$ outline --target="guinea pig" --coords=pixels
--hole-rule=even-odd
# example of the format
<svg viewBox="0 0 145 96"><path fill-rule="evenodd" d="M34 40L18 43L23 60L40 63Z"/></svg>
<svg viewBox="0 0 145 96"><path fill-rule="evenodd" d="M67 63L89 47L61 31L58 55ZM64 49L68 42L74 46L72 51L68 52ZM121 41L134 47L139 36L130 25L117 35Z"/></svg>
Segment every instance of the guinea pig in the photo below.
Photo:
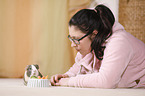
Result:
<svg viewBox="0 0 145 96"><path fill-rule="evenodd" d="M24 85L27 85L27 83L31 76L35 76L38 77L38 76L42 77L42 75L39 71L38 68L39 70L39 66L36 64L32 64L34 65L28 65L26 66L23 80L24 80Z"/></svg>

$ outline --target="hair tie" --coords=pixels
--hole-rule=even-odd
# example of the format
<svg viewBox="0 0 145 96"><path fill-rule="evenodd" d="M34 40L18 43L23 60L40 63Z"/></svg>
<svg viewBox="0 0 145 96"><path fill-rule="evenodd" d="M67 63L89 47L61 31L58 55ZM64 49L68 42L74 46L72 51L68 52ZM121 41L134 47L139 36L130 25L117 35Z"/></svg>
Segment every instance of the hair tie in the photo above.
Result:
<svg viewBox="0 0 145 96"><path fill-rule="evenodd" d="M94 10L97 14L97 10L95 9Z"/></svg>

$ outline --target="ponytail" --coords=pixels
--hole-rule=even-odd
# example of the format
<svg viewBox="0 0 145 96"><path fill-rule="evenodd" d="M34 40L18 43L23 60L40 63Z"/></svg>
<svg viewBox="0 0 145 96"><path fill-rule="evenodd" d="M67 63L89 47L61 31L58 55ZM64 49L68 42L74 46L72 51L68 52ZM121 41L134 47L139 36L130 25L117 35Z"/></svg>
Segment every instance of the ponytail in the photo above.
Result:
<svg viewBox="0 0 145 96"><path fill-rule="evenodd" d="M110 9L103 5L99 5L94 9L97 10L98 15L99 14L101 26L97 29L98 33L95 37L91 45L92 49L93 50L94 50L96 57L100 60L104 59L103 58L105 46L104 45L105 41L112 35L112 27L115 21L115 19L113 15L113 14Z"/></svg>

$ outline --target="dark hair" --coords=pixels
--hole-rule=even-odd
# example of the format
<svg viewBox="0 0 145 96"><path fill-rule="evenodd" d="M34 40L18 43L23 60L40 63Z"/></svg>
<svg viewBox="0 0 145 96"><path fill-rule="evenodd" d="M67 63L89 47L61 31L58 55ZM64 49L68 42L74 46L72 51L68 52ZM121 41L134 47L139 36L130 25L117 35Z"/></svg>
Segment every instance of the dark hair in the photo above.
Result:
<svg viewBox="0 0 145 96"><path fill-rule="evenodd" d="M92 34L95 29L98 32L94 39L93 38L91 46L92 50L94 50L96 57L100 60L104 59L103 58L105 46L102 45L106 42L104 41L109 38L112 34L112 27L115 21L114 15L113 14L109 8L104 5L99 5L95 7L95 11L90 9L83 9L79 11L73 16L69 22L69 26L75 26L80 29L83 33L88 34Z"/></svg>

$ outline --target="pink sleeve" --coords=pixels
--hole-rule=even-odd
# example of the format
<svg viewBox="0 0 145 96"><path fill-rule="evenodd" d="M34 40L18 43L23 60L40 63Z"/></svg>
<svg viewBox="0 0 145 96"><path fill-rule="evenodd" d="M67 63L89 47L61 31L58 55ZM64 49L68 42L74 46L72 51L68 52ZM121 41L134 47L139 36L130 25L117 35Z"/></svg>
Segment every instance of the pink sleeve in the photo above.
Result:
<svg viewBox="0 0 145 96"><path fill-rule="evenodd" d="M121 74L122 75L130 60L131 56L132 49L127 39L118 37L117 38L113 38L106 46L106 49L104 50L104 54L100 69L98 73L89 74L83 75L78 75L75 77L71 77L68 83L69 86L88 87L105 88L115 88L119 82L121 78Z"/></svg>

